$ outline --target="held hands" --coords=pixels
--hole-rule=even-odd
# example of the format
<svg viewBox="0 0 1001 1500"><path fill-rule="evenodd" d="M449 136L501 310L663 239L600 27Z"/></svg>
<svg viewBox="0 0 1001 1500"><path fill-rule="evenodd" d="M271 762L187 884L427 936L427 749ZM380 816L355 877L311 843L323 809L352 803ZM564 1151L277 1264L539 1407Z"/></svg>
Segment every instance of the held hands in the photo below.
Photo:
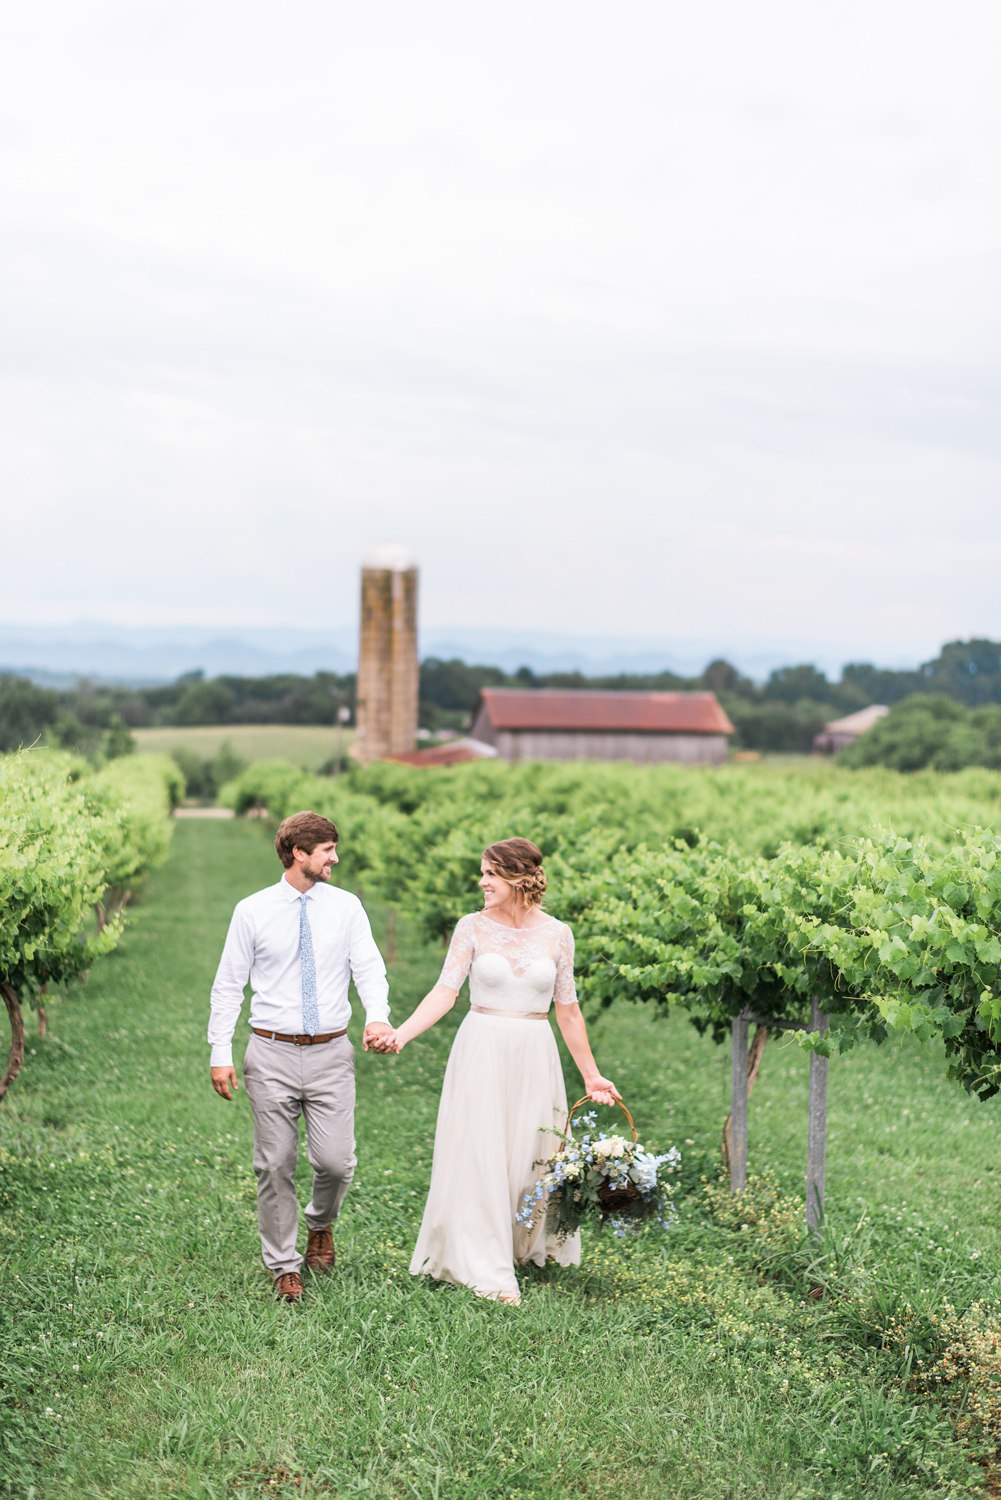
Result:
<svg viewBox="0 0 1001 1500"><path fill-rule="evenodd" d="M594 1103L609 1105L621 1100L621 1095L611 1080L598 1076L588 1081L586 1086L589 1099Z"/></svg>
<svg viewBox="0 0 1001 1500"><path fill-rule="evenodd" d="M401 1045L397 1040L397 1033L387 1022L373 1022L366 1026L363 1033L363 1049L385 1055L397 1053L401 1050Z"/></svg>

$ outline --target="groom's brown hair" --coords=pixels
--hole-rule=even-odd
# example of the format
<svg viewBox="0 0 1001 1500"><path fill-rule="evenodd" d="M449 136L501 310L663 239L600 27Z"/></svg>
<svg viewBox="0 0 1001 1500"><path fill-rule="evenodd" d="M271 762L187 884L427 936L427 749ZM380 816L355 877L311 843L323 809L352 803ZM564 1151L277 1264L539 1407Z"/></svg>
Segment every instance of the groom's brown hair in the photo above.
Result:
<svg viewBox="0 0 1001 1500"><path fill-rule="evenodd" d="M304 811L289 816L279 825L275 840L276 851L284 868L289 869L294 862L293 850L297 847L307 854L311 853L319 844L339 841L339 834L335 825L325 817L310 811Z"/></svg>

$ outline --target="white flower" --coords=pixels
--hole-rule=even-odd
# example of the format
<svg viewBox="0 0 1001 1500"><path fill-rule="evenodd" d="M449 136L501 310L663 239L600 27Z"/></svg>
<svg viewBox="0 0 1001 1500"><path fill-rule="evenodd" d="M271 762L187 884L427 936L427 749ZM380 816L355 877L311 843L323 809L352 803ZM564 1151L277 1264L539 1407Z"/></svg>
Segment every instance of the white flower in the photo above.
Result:
<svg viewBox="0 0 1001 1500"><path fill-rule="evenodd" d="M657 1184L657 1165L655 1160L648 1156L638 1157L630 1170L629 1175L643 1192L652 1192Z"/></svg>
<svg viewBox="0 0 1001 1500"><path fill-rule="evenodd" d="M594 1156L599 1157L606 1157L611 1156L620 1157L626 1155L626 1142L622 1136L612 1136L597 1141L594 1145Z"/></svg>

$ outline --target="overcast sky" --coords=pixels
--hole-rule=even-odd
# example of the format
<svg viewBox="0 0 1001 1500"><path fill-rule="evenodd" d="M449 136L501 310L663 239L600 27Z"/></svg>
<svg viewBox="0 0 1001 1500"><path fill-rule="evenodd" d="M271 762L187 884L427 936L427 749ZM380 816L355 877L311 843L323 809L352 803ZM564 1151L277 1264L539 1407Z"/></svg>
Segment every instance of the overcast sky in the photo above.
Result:
<svg viewBox="0 0 1001 1500"><path fill-rule="evenodd" d="M4 10L0 26L0 478L6 511L1 619L36 624L94 618L125 624L350 624L362 556L386 540L408 544L420 562L422 624L728 642L734 655L760 641L894 663L928 659L947 638L1001 634L1001 88L1001 9L994 0L664 3L332 3L328 0L41 0Z"/></svg>

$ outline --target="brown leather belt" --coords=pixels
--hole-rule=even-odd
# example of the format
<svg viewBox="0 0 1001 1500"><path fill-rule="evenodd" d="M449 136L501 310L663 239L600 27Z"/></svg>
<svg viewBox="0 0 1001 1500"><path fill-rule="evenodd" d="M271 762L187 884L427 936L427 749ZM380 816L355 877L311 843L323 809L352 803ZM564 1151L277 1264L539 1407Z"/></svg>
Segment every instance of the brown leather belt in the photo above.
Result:
<svg viewBox="0 0 1001 1500"><path fill-rule="evenodd" d="M312 1035L304 1034L287 1034L251 1027L252 1034L274 1041L290 1043L300 1046L307 1046L321 1044L347 1034L347 1028L333 1032Z"/></svg>

